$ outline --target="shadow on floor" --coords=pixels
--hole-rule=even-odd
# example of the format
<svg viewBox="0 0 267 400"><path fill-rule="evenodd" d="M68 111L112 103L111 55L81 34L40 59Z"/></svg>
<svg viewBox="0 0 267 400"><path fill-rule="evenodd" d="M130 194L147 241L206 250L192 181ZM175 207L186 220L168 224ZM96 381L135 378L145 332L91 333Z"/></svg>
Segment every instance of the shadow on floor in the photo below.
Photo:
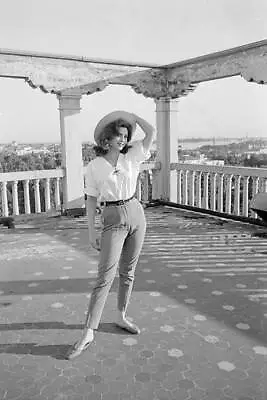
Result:
<svg viewBox="0 0 267 400"><path fill-rule="evenodd" d="M4 353L9 354L28 354L36 356L49 356L53 358L64 360L74 344L62 344L40 345L36 343L8 343L6 344L0 344L0 354ZM47 322L24 323L2 324L0 326L0 331L19 330L25 330L23 329L32 330L38 329L45 330L51 329L82 330L84 325L78 324L66 324L63 322L57 322L49 321ZM118 327L113 323L100 323L96 333L106 333L118 335L129 336L129 333ZM93 349L95 342L93 342L89 349Z"/></svg>
<svg viewBox="0 0 267 400"><path fill-rule="evenodd" d="M264 323L263 310L258 300L266 296L266 269L267 261L264 255L260 262L256 262L253 256L259 252L256 246L260 244L263 251L263 239L255 239L250 241L248 247L244 226L236 223L216 224L216 220L207 218L202 220L183 218L181 211L153 212L148 217L148 229L141 259L147 262L139 264L135 284L135 291L140 292L158 291L167 297L188 308L191 312L206 315L242 334L257 340L263 344L267 343L266 327ZM62 280L24 280L0 282L0 289L3 296L16 295L30 295L80 293L89 293L94 285L94 279L82 279ZM33 328L29 323L29 328L25 328L25 323L21 329L80 329L80 325L53 325L41 327L38 322L34 324L40 328ZM241 323L249 325L249 330L241 330L235 326ZM71 237L56 237L71 246ZM181 253L181 243L190 250L184 257ZM117 291L118 281L117 277L110 291ZM52 237L55 231L44 231ZM194 304L187 303L187 299L194 300ZM233 308L234 312L227 310L228 305ZM14 323L5 326L15 328ZM232 245L233 251L227 254ZM217 255L212 258L215 251ZM6 301L10 306L12 302ZM78 246L75 250L80 251Z"/></svg>

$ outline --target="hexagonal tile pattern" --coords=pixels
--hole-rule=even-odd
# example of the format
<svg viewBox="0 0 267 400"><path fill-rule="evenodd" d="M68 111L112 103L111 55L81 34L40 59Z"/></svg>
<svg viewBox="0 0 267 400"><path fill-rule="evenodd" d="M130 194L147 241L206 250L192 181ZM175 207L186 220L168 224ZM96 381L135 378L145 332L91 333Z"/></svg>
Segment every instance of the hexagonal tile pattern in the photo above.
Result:
<svg viewBox="0 0 267 400"><path fill-rule="evenodd" d="M129 306L129 314L141 329L141 335L133 335L115 326L119 274L116 275L93 343L76 359L68 360L67 355L73 344L80 338L92 291L97 275L98 253L88 247L87 218L43 218L42 223L31 218L29 223L17 226L11 233L1 229L0 279L0 398L4 400L139 400L264 400L267 348L266 275L267 255L266 251L267 239L253 234L263 227L223 220L183 210L160 207L146 208L147 233L137 269L134 289ZM100 220L97 216L96 227L100 230Z"/></svg>

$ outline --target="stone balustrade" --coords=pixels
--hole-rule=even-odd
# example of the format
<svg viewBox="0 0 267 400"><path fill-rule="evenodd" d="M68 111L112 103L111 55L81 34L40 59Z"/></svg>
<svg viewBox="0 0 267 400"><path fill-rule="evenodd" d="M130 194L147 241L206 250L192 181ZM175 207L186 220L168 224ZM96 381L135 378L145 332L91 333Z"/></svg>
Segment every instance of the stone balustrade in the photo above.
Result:
<svg viewBox="0 0 267 400"><path fill-rule="evenodd" d="M5 216L25 214L35 214L49 211L53 209L58 210L62 208L62 201L64 169L57 169L55 170L21 171L17 172L0 173L0 215ZM153 172L157 168L157 163L144 163L141 167L141 173L138 182L136 194L139 200L148 201L152 199L152 186Z"/></svg>
<svg viewBox="0 0 267 400"><path fill-rule="evenodd" d="M192 206L205 209L238 216L256 218L256 214L249 209L250 202L256 193L263 192L267 192L267 169L261 168L253 168L229 166L220 166L202 165L178 163L172 163L171 170L177 172L177 203L179 204Z"/></svg>
<svg viewBox="0 0 267 400"><path fill-rule="evenodd" d="M4 173L0 173L0 191L1 195L0 200L0 215L5 216L46 212L52 209L50 208L59 209L61 208L62 179L64 176L64 172L62 169L46 170L23 171Z"/></svg>
<svg viewBox="0 0 267 400"><path fill-rule="evenodd" d="M175 163L171 163L171 170L177 174L177 203L207 210L217 211L224 214L256 218L255 213L250 210L250 202L256 193L267 192L267 169L226 166L217 166ZM64 169L55 170L48 170L2 173L0 173L0 208L2 216L39 213L62 208L62 200ZM157 180L160 164L156 162L142 163L140 177L138 181L136 193L137 198L145 202L159 198Z"/></svg>

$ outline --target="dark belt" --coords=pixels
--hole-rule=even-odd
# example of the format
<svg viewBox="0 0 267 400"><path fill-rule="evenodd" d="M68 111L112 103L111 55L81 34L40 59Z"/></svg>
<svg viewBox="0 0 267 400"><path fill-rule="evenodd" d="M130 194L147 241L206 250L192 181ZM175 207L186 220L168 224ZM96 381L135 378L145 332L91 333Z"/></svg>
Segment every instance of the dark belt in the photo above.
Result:
<svg viewBox="0 0 267 400"><path fill-rule="evenodd" d="M125 204L134 198L135 197L133 194L133 196L129 198L124 200L110 201L105 201L100 203L101 206L110 206L114 205L116 206L120 206Z"/></svg>

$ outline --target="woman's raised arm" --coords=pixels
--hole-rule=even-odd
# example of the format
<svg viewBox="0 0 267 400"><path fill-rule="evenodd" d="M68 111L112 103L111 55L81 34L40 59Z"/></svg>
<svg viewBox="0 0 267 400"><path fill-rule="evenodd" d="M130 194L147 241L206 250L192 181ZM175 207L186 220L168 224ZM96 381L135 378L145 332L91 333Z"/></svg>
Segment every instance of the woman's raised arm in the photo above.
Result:
<svg viewBox="0 0 267 400"><path fill-rule="evenodd" d="M137 115L133 114L135 118L136 122L141 128L144 132L145 133L145 137L142 141L144 150L147 151L151 148L154 137L154 131L155 131L153 126L145 120Z"/></svg>

